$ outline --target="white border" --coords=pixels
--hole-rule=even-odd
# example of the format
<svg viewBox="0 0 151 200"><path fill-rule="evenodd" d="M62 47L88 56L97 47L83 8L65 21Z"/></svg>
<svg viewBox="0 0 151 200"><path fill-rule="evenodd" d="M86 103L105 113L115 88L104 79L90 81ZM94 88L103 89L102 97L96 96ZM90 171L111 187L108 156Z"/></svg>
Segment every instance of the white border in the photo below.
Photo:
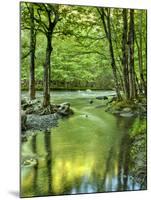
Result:
<svg viewBox="0 0 151 200"><path fill-rule="evenodd" d="M0 199L4 200L9 198L9 200L18 198L17 193L19 190L19 0L3 0L0 4L0 95L1 93L0 102ZM151 100L150 93L151 83L149 80L151 76L151 70L150 66L151 60L151 40L151 0L34 0L37 2L45 2L80 5L97 5L109 7L114 7L139 8L148 9L148 150L151 149L150 144L151 144L150 129L151 120L150 113L151 109L150 100ZM91 195L57 196L59 197L40 197L37 199L56 199L60 200L71 199L92 199L96 200L100 199L107 200L116 200L120 199L125 200L130 199L145 200L149 199L149 195L151 194L151 171L150 173L151 166L150 151L148 151L148 191L130 192L102 193Z"/></svg>

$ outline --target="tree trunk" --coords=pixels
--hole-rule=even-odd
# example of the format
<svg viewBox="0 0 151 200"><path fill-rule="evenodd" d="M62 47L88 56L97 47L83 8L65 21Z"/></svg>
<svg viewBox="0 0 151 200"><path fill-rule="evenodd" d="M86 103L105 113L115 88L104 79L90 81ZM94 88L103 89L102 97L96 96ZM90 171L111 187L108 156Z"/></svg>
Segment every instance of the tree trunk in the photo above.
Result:
<svg viewBox="0 0 151 200"><path fill-rule="evenodd" d="M117 73L116 66L115 62L113 49L112 42L111 38L109 40L109 44L111 59L111 64L114 78L115 88L118 99L121 99L121 96L118 82ZM108 36L110 37L112 36Z"/></svg>
<svg viewBox="0 0 151 200"><path fill-rule="evenodd" d="M34 19L34 9L32 4L30 4L30 27L31 25L30 32L30 66L29 81L29 94L30 100L36 99L35 98L35 52L36 40L34 30L35 30Z"/></svg>
<svg viewBox="0 0 151 200"><path fill-rule="evenodd" d="M50 79L51 79L50 75L51 71L50 69L51 67L50 63L51 51L52 53L51 38L52 37L51 33L47 35L47 42L46 55L44 67L44 71L43 84L43 107L45 108L49 106L50 104Z"/></svg>
<svg viewBox="0 0 151 200"><path fill-rule="evenodd" d="M112 41L111 27L110 18L110 9L107 9L107 10L106 14L104 10L102 7L100 11L98 8L98 11L101 17L104 28L105 33L108 41L109 43L109 49L111 60L111 64L114 80L115 88L118 99L121 99L120 88L118 82L117 71L114 55L114 53ZM106 17L106 21L105 19Z"/></svg>
<svg viewBox="0 0 151 200"><path fill-rule="evenodd" d="M136 98L136 87L135 78L134 63L134 11L132 8L130 11L130 17L129 32L129 71L130 87L130 99L132 99Z"/></svg>
<svg viewBox="0 0 151 200"><path fill-rule="evenodd" d="M146 96L147 90L146 83L145 82L143 72L143 63L142 48L143 50L142 45L142 11L140 12L139 21L139 40L138 53L139 67L140 78L141 86L142 89L145 93Z"/></svg>
<svg viewBox="0 0 151 200"><path fill-rule="evenodd" d="M128 29L127 20L128 22L127 15L127 10L125 9L123 9L123 29L122 44L122 49L123 57L122 61L123 69L124 87L124 91L125 93L126 99L129 99L130 96L129 91L130 93L129 88L129 74L128 70L129 72L128 67L128 55L127 40Z"/></svg>

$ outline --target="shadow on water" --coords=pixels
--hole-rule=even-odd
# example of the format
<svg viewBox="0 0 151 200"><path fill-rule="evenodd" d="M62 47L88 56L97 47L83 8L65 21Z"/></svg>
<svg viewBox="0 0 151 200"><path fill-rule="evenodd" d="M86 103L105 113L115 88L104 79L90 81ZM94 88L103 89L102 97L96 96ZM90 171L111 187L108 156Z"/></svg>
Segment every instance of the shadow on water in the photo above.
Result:
<svg viewBox="0 0 151 200"><path fill-rule="evenodd" d="M96 187L97 187L97 192L104 191L106 191L105 184L107 179L108 173L109 173L112 166L112 162L111 164L114 152L114 146L112 146L109 151L107 159L105 165L105 171L102 179L100 176L99 180L96 176L96 179L98 179ZM101 170L101 165L100 168Z"/></svg>
<svg viewBox="0 0 151 200"><path fill-rule="evenodd" d="M52 157L51 142L51 131L45 131L44 133L45 149L47 154L46 161L47 170L48 180L48 194L52 194Z"/></svg>
<svg viewBox="0 0 151 200"><path fill-rule="evenodd" d="M117 117L117 126L120 131L121 129L121 138L119 144L117 158L118 167L117 172L117 176L113 174L112 175L112 180L110 180L110 184L106 182L108 182L108 176L110 176L113 167L114 168L115 167L114 164L113 160L117 151L113 144L110 149L108 153L108 156L105 165L105 169L104 174L102 179L97 177L96 180L98 179L96 187L97 187L97 192L104 191L115 191L113 190L119 191L134 190L135 188L135 182L131 180L130 179L130 168L131 164L130 155L130 151L131 141L129 133L129 126L131 126L132 125L134 120L131 118L124 119L120 117ZM113 178L117 179L118 180L114 182ZM100 168L101 170L101 165Z"/></svg>
<svg viewBox="0 0 151 200"><path fill-rule="evenodd" d="M130 183L132 184L129 184L129 180L130 174L129 175L130 167L130 162L131 164L130 155L130 150L131 142L130 138L129 131L128 127L132 125L134 120L135 119L130 118L124 119L119 117L118 119L117 117L117 124L120 130L122 128L124 131L120 133L122 134L121 141L119 145L119 149L120 149L119 153L118 162L118 180L117 189L118 191L133 190L131 189L135 186L132 186L132 188L129 186L134 184Z"/></svg>
<svg viewBox="0 0 151 200"><path fill-rule="evenodd" d="M37 161L36 159L37 163L34 167L33 172L33 192L34 190L36 194L38 191L37 178L38 180L38 158ZM37 139L37 134L35 134L34 136L33 134L32 141L32 151L35 155L37 152L37 141L36 143Z"/></svg>
<svg viewBox="0 0 151 200"><path fill-rule="evenodd" d="M45 184L47 183L46 178L47 176L48 182L48 192L47 190L46 195L54 194L52 192L52 165L51 161L52 159L51 142L51 131L47 131L47 130L43 132L44 142L45 153L46 153L45 159L47 174L45 174L44 181L45 182L41 184ZM37 164L33 167L33 187L32 191L34 191L34 194L37 196L41 190L40 186L39 185L39 180L41 175L40 171L42 170L40 164L41 161L37 158L36 160ZM36 155L38 155L37 148L37 134L34 134L32 138L32 152Z"/></svg>

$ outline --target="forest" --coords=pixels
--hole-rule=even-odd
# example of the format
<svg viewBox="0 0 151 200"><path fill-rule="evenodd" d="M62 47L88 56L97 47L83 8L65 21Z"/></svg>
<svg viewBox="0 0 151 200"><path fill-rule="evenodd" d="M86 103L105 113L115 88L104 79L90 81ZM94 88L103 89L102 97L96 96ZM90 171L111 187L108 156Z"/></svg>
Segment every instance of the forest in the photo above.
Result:
<svg viewBox="0 0 151 200"><path fill-rule="evenodd" d="M21 93L21 167L21 173L23 177L21 180L21 197L33 196L99 192L110 191L118 191L146 189L147 181L147 174L146 170L147 164L146 151L147 141L146 130L147 108L147 11L134 9L80 6L40 3L32 3L22 2L20 5L20 25L21 43L20 48L21 80L20 85ZM87 156L88 163L97 162L92 166L87 166L79 157L84 147ZM65 171L59 175L66 180L64 185L58 175L60 170L59 166L63 167ZM47 179L47 188L44 184L40 190L40 178L44 173L43 182ZM43 169L44 164L41 158L41 154L47 155L45 170ZM27 166L35 170L33 175L25 169ZM88 145L93 137L94 143L90 148ZM85 174L88 168L92 171L89 176ZM25 151L28 148L33 150L30 153ZM33 180L32 188L29 182L31 179ZM114 166L114 172L108 165ZM101 152L104 152L104 157L100 157ZM113 182L116 176L118 183ZM75 164L75 170L72 164L72 160ZM86 189L81 189L84 183ZM71 125L74 130L69 130ZM87 176L86 180L81 178ZM74 146L74 153L71 153ZM43 137L45 142L41 142ZM83 136L87 133L87 137ZM107 134L110 135L108 139ZM94 156L91 158L93 152Z"/></svg>

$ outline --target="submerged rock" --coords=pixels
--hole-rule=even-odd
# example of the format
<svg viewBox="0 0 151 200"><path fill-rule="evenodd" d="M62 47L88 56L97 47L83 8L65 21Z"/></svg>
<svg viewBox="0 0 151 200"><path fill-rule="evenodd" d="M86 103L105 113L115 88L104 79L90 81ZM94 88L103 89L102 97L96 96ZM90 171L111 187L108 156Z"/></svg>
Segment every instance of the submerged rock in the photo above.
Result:
<svg viewBox="0 0 151 200"><path fill-rule="evenodd" d="M92 104L93 102L92 98L91 100L90 98L89 103Z"/></svg>
<svg viewBox="0 0 151 200"><path fill-rule="evenodd" d="M101 100L108 100L108 97L106 96L97 96L96 99Z"/></svg>
<svg viewBox="0 0 151 200"><path fill-rule="evenodd" d="M106 106L106 104L102 104L104 105L98 105L94 107L96 108L101 108Z"/></svg>

